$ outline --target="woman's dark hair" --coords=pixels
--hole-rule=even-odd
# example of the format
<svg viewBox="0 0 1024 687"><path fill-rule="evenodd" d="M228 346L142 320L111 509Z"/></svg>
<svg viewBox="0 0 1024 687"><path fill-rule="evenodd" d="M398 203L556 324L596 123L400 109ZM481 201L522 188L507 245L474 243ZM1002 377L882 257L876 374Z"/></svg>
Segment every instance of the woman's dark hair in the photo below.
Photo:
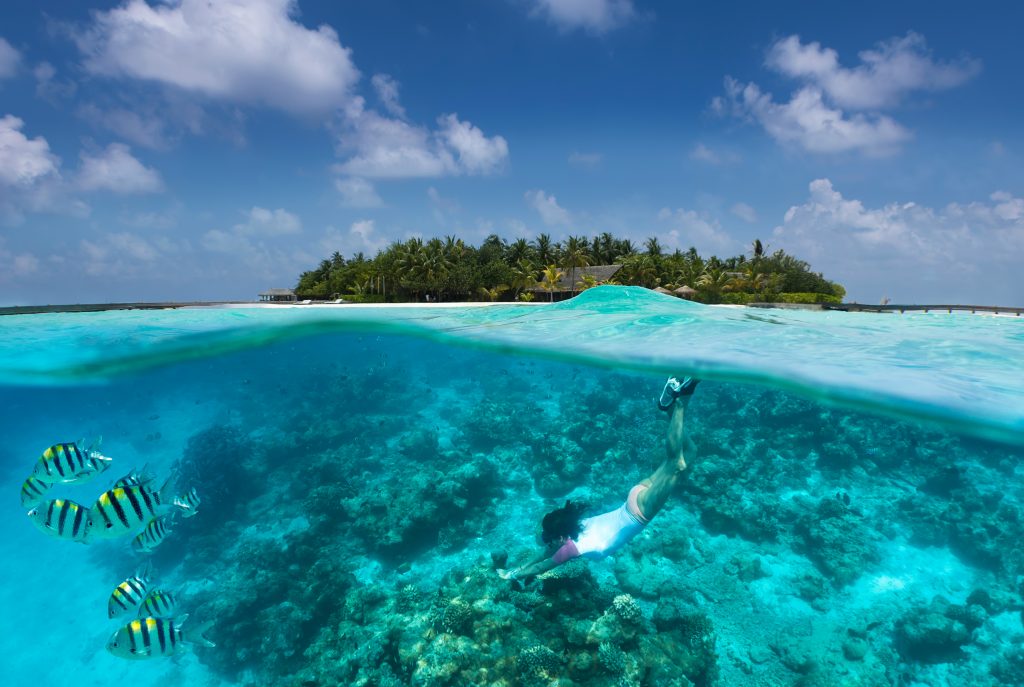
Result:
<svg viewBox="0 0 1024 687"><path fill-rule="evenodd" d="M582 530L582 526L580 517L587 508L586 504L580 503L573 503L567 499L563 507L547 513L542 520L542 539L546 545L556 541L561 537L577 538Z"/></svg>

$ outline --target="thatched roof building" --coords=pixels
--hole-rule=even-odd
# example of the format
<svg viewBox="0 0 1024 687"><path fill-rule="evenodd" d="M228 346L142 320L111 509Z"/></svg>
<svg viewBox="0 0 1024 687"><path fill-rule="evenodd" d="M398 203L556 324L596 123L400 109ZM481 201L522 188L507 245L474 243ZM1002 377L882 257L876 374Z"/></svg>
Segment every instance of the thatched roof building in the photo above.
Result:
<svg viewBox="0 0 1024 687"><path fill-rule="evenodd" d="M549 293L553 294L553 300L561 300L570 297L580 291L580 282L587 276L593 277L596 284L602 284L612 279L621 268L621 264L568 268L558 268L564 274L557 283L554 291L550 292L541 285L541 282L529 289L540 297L549 297Z"/></svg>
<svg viewBox="0 0 1024 687"><path fill-rule="evenodd" d="M687 299L692 299L693 296L696 295L697 291L691 287L687 285L682 285L672 292L677 296Z"/></svg>
<svg viewBox="0 0 1024 687"><path fill-rule="evenodd" d="M659 286L653 289L655 292L667 295L676 295L671 291L663 287Z"/></svg>

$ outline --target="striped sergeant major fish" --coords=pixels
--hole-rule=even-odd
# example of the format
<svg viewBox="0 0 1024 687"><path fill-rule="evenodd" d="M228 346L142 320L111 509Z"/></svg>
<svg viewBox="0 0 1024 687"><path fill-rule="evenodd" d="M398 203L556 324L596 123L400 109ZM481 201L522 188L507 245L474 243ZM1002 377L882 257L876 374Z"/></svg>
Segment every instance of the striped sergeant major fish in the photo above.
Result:
<svg viewBox="0 0 1024 687"><path fill-rule="evenodd" d="M161 516L151 520L143 531L134 537L132 544L133 549L138 553L151 553L155 548L161 544L170 531L168 526L169 518L166 516Z"/></svg>
<svg viewBox="0 0 1024 687"><path fill-rule="evenodd" d="M177 600L175 594L158 589L154 589L147 594L140 608L138 614L140 618L148 617L161 618L172 618L177 605Z"/></svg>
<svg viewBox="0 0 1024 687"><path fill-rule="evenodd" d="M85 543L90 532L91 524L88 508L69 500L56 498L42 504L30 510L27 514L31 521L40 529L51 536L81 543Z"/></svg>
<svg viewBox="0 0 1024 687"><path fill-rule="evenodd" d="M21 503L23 508L30 508L37 505L42 502L51 485L31 475L25 481L21 489Z"/></svg>
<svg viewBox="0 0 1024 687"><path fill-rule="evenodd" d="M73 443L61 443L51 446L44 451L35 465L32 475L39 480L50 484L59 483L77 483L84 482L107 469L111 462L110 458L101 454L92 446L84 450L78 445L84 441Z"/></svg>
<svg viewBox="0 0 1024 687"><path fill-rule="evenodd" d="M151 566L147 563L146 567L122 582L114 589L108 601L108 618L115 619L134 612L146 598L150 582Z"/></svg>
<svg viewBox="0 0 1024 687"><path fill-rule="evenodd" d="M149 467L147 463L141 471L137 470L133 470L124 476L115 481L112 488L132 486L139 486L151 482L154 478L149 471Z"/></svg>
<svg viewBox="0 0 1024 687"><path fill-rule="evenodd" d="M185 615L177 619L170 619L147 617L136 619L114 632L107 644L107 648L113 655L127 659L140 660L170 656L182 651L187 644L195 643L211 648L216 645L201 634L212 625L212 621L204 624L186 635L182 630L182 626L189 615Z"/></svg>
<svg viewBox="0 0 1024 687"><path fill-rule="evenodd" d="M196 489L193 487L185 494L174 499L173 505L177 507L182 517L187 518L194 517L197 513L197 509L201 502Z"/></svg>
<svg viewBox="0 0 1024 687"><path fill-rule="evenodd" d="M161 514L162 506L169 505L170 494L168 490L170 483L169 479L159 491L154 491L151 487L151 482L135 485L112 488L100 495L92 509L92 517L94 533L97 537L109 538L132 534Z"/></svg>

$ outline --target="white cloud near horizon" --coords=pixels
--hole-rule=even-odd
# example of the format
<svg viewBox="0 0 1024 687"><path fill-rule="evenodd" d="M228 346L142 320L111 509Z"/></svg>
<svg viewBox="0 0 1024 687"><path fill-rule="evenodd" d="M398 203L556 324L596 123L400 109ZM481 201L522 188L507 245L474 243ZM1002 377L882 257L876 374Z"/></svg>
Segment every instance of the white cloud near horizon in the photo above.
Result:
<svg viewBox="0 0 1024 687"><path fill-rule="evenodd" d="M349 49L342 45L334 28L324 25L312 30L294 20L299 8L295 0L181 0L152 6L144 0L128 0L111 10L94 12L91 24L74 37L89 73L110 77L138 79L162 84L225 102L268 106L296 114L323 114L344 104L359 77Z"/></svg>
<svg viewBox="0 0 1024 687"><path fill-rule="evenodd" d="M899 105L908 94L918 91L941 91L961 85L980 72L981 61L965 57L953 62L938 62L933 59L922 36L911 31L905 36L890 39L859 53L861 64L853 68L841 67L837 51L815 43L803 44L797 34L781 39L768 50L765 65L776 72L802 82L786 102L779 101L752 82L744 84L731 77L725 77L725 95L712 100L712 111L758 122L777 142L793 145L813 153L839 153L855 151L874 156L891 154L912 137L912 132L881 110Z"/></svg>
<svg viewBox="0 0 1024 687"><path fill-rule="evenodd" d="M910 202L895 202L871 209L859 200L845 198L826 177L810 182L808 200L787 210L783 223L775 228L773 244L808 260L816 270L846 285L852 298L871 303L886 295L905 299L980 298L1020 299L1021 280L1018 266L1024 259L1024 199L1005 191L996 191L985 202L952 203L938 210Z"/></svg>
<svg viewBox="0 0 1024 687"><path fill-rule="evenodd" d="M21 59L20 53L4 38L0 37L0 79L13 77L17 73Z"/></svg>
<svg viewBox="0 0 1024 687"><path fill-rule="evenodd" d="M388 238L380 235L377 231L374 220L368 219L354 221L346 232L331 226L327 227L319 243L324 253L328 255L338 252L345 256L350 256L360 252L371 257L391 243Z"/></svg>
<svg viewBox="0 0 1024 687"><path fill-rule="evenodd" d="M659 236L664 237L663 243L667 248L685 250L693 245L702 255L715 254L729 255L734 253L741 248L740 244L727 233L718 220L706 214L683 208L673 210L666 207L659 211L657 218L668 230Z"/></svg>
<svg viewBox="0 0 1024 687"><path fill-rule="evenodd" d="M532 15L543 17L562 31L567 32L579 29L594 35L601 35L625 25L637 16L632 0L533 0Z"/></svg>
<svg viewBox="0 0 1024 687"><path fill-rule="evenodd" d="M81 189L87 191L109 191L120 194L154 193L164 190L163 181L157 171L144 165L132 155L129 146L119 143L111 143L106 149L95 154L82 153L76 184Z"/></svg>
<svg viewBox="0 0 1024 687"><path fill-rule="evenodd" d="M151 266L159 261L164 264L165 269L155 271L157 277L163 275L176 277L180 276L177 269L166 269L167 260L184 253L190 252L191 248L186 241L177 242L167 237L145 237L129 232L111 232L89 239L81 239L77 259L86 275L108 279L123 279L144 276L151 279L155 274Z"/></svg>
<svg viewBox="0 0 1024 687"><path fill-rule="evenodd" d="M530 190L525 193L524 197L528 205L537 211L546 226L570 226L572 219L571 214L566 209L559 205L555 196L546 194L543 190Z"/></svg>
<svg viewBox="0 0 1024 687"><path fill-rule="evenodd" d="M26 252L17 253L7 249L5 239L0 235L0 282L9 281L11 277L22 277L37 273L40 261L34 254Z"/></svg>
<svg viewBox="0 0 1024 687"><path fill-rule="evenodd" d="M873 49L858 53L861 64L853 68L840 66L838 54L834 49L824 48L817 42L803 44L798 35L792 35L773 44L766 57L766 65L781 74L808 81L818 87L838 106L858 110L876 109L897 105L905 95L914 91L939 91L962 85L981 70L981 61L965 57L952 62L940 62L933 60L923 36L912 31L903 36L879 42Z"/></svg>
<svg viewBox="0 0 1024 687"><path fill-rule="evenodd" d="M430 178L451 175L486 175L499 171L508 160L508 144L502 136L487 137L477 126L460 120L456 114L443 115L437 119L438 128L433 131L397 118L387 117L366 108L364 98L358 97L342 110L338 143L338 154L349 158L333 167L336 172L344 175L369 179Z"/></svg>

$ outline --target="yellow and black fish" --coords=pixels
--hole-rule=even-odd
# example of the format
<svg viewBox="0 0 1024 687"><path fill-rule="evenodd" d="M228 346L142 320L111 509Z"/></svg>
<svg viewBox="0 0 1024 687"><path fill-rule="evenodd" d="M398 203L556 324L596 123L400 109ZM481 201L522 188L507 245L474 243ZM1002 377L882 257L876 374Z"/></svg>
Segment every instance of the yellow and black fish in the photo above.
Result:
<svg viewBox="0 0 1024 687"><path fill-rule="evenodd" d="M146 598L150 579L150 566L147 564L144 570L138 572L133 576L120 583L113 591L108 601L108 617L114 619L134 612Z"/></svg>
<svg viewBox="0 0 1024 687"><path fill-rule="evenodd" d="M160 491L154 491L149 483L115 487L101 494L92 509L92 516L95 536L108 538L130 534L137 531L161 513L169 503L168 481Z"/></svg>
<svg viewBox="0 0 1024 687"><path fill-rule="evenodd" d="M170 592L158 589L154 589L147 594L139 610L139 617L172 618L177 605L176 595Z"/></svg>
<svg viewBox="0 0 1024 687"><path fill-rule="evenodd" d="M211 648L216 645L201 635L212 623L206 623L187 636L180 630L188 615L175 620L149 617L133 620L113 634L107 644L107 648L113 655L123 658L137 660L170 656L180 652L187 643L198 643Z"/></svg>
<svg viewBox="0 0 1024 687"><path fill-rule="evenodd" d="M168 525L169 519L166 515L152 519L147 525L146 528L133 539L132 546L135 551L139 553L151 553L156 547L160 545L170 531Z"/></svg>
<svg viewBox="0 0 1024 687"><path fill-rule="evenodd" d="M59 483L74 483L83 482L106 470L112 462L110 458L101 454L92 448L86 449L79 448L78 443L59 443L47 448L36 463L32 474L39 480L50 484Z"/></svg>
<svg viewBox="0 0 1024 687"><path fill-rule="evenodd" d="M131 472L119 479L113 484L112 488L132 486L139 486L151 482L154 478L149 472L147 464L141 471L133 469Z"/></svg>
<svg viewBox="0 0 1024 687"><path fill-rule="evenodd" d="M201 501L196 489L193 487L185 494L174 499L173 504L178 508L180 513L183 518L189 518L195 516Z"/></svg>
<svg viewBox="0 0 1024 687"><path fill-rule="evenodd" d="M72 501L58 498L50 500L28 511L27 515L37 527L52 536L85 544L91 529L91 523L88 508Z"/></svg>
<svg viewBox="0 0 1024 687"><path fill-rule="evenodd" d="M42 502L51 485L39 479L31 474L25 481L21 489L21 501L22 507L29 508Z"/></svg>

